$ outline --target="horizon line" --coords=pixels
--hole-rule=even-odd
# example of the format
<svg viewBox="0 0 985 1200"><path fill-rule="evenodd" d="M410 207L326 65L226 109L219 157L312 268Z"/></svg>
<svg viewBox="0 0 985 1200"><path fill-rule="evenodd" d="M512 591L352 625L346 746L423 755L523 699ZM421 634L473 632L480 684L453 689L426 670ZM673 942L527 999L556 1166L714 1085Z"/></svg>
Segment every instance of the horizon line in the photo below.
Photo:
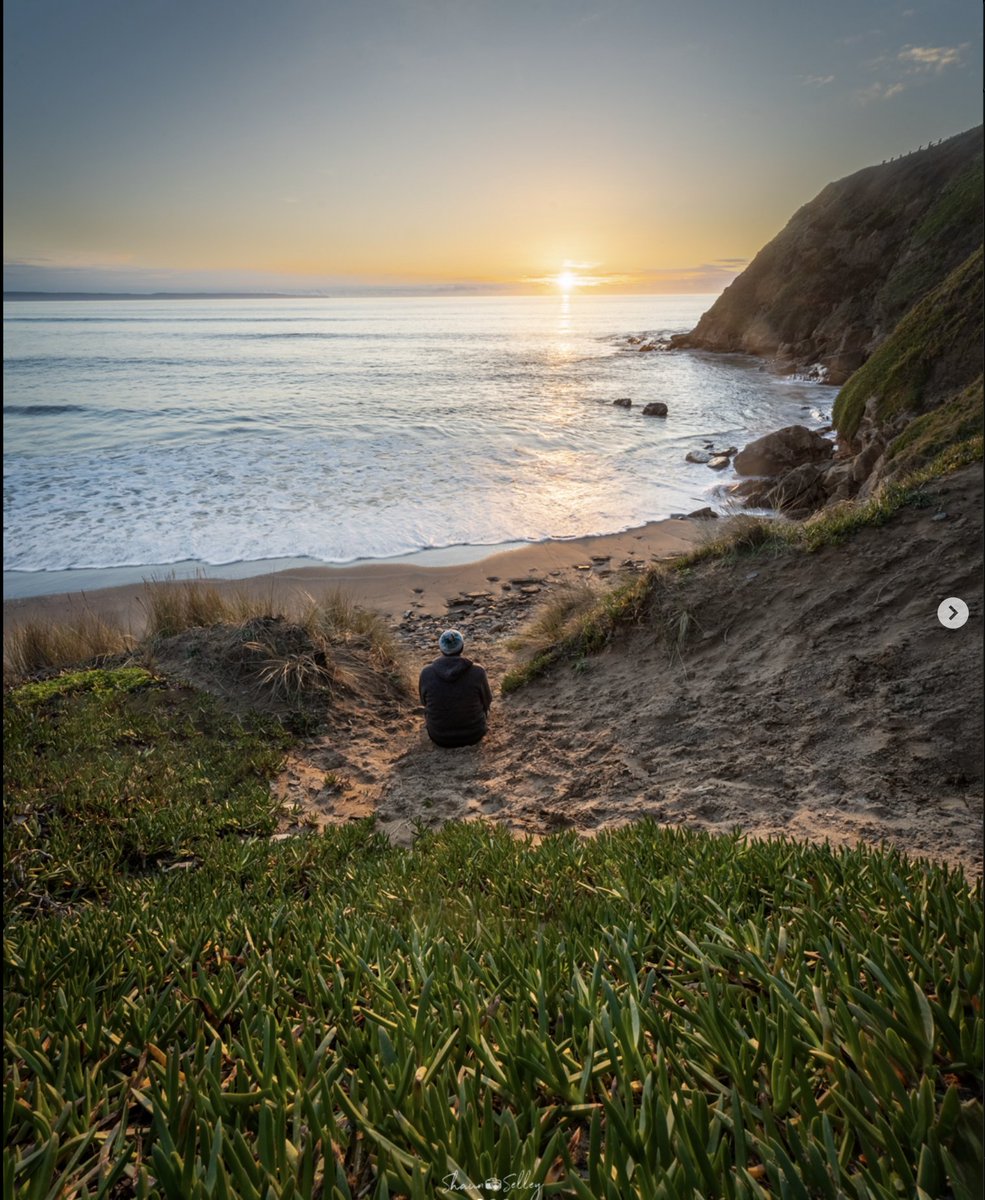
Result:
<svg viewBox="0 0 985 1200"><path fill-rule="evenodd" d="M464 295L485 296L572 296L578 291L563 293L549 289L508 291L498 287L442 286L409 286L402 288L369 285L363 288L334 289L312 292L157 291L152 292L49 291L3 290L3 301L90 300L256 299L260 300L319 299L374 297L386 298L417 297L460 298ZM664 295L715 295L715 291L669 291L665 292L611 291L592 288L581 291L583 295L657 296Z"/></svg>

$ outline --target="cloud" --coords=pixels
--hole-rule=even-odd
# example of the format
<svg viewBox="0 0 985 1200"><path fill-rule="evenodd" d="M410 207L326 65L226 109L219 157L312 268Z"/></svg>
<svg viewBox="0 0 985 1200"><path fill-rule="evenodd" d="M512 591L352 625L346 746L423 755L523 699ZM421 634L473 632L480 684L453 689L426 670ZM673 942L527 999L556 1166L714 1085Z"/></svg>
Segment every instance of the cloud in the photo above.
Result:
<svg viewBox="0 0 985 1200"><path fill-rule="evenodd" d="M962 54L969 46L969 42L952 47L934 47L907 45L898 54L898 60L912 70L923 72L935 71L939 72L950 66L962 66Z"/></svg>
<svg viewBox="0 0 985 1200"><path fill-rule="evenodd" d="M855 91L855 98L858 103L865 105L874 102L890 100L904 91L904 85L899 81L887 84L877 81L865 88Z"/></svg>
<svg viewBox="0 0 985 1200"><path fill-rule="evenodd" d="M835 80L835 76L831 74L823 76L807 76L801 77L801 83L806 86L812 86L821 87L831 83Z"/></svg>

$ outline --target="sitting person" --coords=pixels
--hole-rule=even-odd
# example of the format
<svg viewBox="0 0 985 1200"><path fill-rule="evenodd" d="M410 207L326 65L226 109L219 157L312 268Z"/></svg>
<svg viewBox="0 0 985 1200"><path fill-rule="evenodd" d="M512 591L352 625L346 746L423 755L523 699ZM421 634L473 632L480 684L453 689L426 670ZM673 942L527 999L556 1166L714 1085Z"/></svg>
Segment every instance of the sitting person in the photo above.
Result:
<svg viewBox="0 0 985 1200"><path fill-rule="evenodd" d="M462 655L465 640L457 630L446 630L439 639L440 657L422 670L419 682L419 695L424 706L427 732L433 742L444 749L472 745L480 741L487 731L487 713L493 699L485 670Z"/></svg>

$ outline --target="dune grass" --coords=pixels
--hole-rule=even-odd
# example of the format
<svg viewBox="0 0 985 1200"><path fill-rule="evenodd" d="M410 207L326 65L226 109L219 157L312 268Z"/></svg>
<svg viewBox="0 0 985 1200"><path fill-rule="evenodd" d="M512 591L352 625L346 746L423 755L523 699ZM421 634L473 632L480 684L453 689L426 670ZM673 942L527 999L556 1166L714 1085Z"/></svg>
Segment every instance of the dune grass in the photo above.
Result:
<svg viewBox="0 0 985 1200"><path fill-rule="evenodd" d="M106 859L98 877L98 904L63 889L56 906L14 907L5 925L5 1195L374 1199L561 1195L589 1200L806 1197L895 1200L900 1196L976 1197L981 1175L982 943L980 896L957 872L876 849L841 850L662 829L645 821L590 840L559 834L535 846L483 825L452 825L396 850L364 823L279 843L208 835L190 869L135 874ZM41 834L52 875L73 868L69 843ZM103 838L103 822L77 828L84 855ZM119 799L115 820L133 820Z"/></svg>
<svg viewBox="0 0 985 1200"><path fill-rule="evenodd" d="M86 611L69 622L51 622L41 619L10 623L4 630L3 649L4 684L12 683L49 669L81 663L97 663L128 653L134 649L137 640L116 620Z"/></svg>
<svg viewBox="0 0 985 1200"><path fill-rule="evenodd" d="M308 694L320 695L382 683L400 693L409 687L404 654L394 631L380 614L364 609L338 588L316 596L303 592L282 601L242 589L221 589L204 577L180 581L170 578L147 581L140 601L146 614L146 630L139 640L124 631L118 623L88 613L68 623L33 621L11 624L4 637L4 682L9 686L48 670L102 663L127 653L151 665L173 640L194 631L216 631L215 643L224 643L228 669L243 676L259 698L299 706ZM203 647L190 647L197 655Z"/></svg>

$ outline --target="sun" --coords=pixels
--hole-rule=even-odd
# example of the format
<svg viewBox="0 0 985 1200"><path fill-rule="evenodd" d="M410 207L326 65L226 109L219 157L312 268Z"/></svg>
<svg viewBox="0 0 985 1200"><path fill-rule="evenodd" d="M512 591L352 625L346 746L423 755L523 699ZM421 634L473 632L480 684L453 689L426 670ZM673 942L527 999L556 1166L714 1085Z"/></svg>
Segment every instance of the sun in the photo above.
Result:
<svg viewBox="0 0 985 1200"><path fill-rule="evenodd" d="M568 294L576 287L579 281L577 276L571 270L563 270L556 276L555 281L558 287L563 293Z"/></svg>

